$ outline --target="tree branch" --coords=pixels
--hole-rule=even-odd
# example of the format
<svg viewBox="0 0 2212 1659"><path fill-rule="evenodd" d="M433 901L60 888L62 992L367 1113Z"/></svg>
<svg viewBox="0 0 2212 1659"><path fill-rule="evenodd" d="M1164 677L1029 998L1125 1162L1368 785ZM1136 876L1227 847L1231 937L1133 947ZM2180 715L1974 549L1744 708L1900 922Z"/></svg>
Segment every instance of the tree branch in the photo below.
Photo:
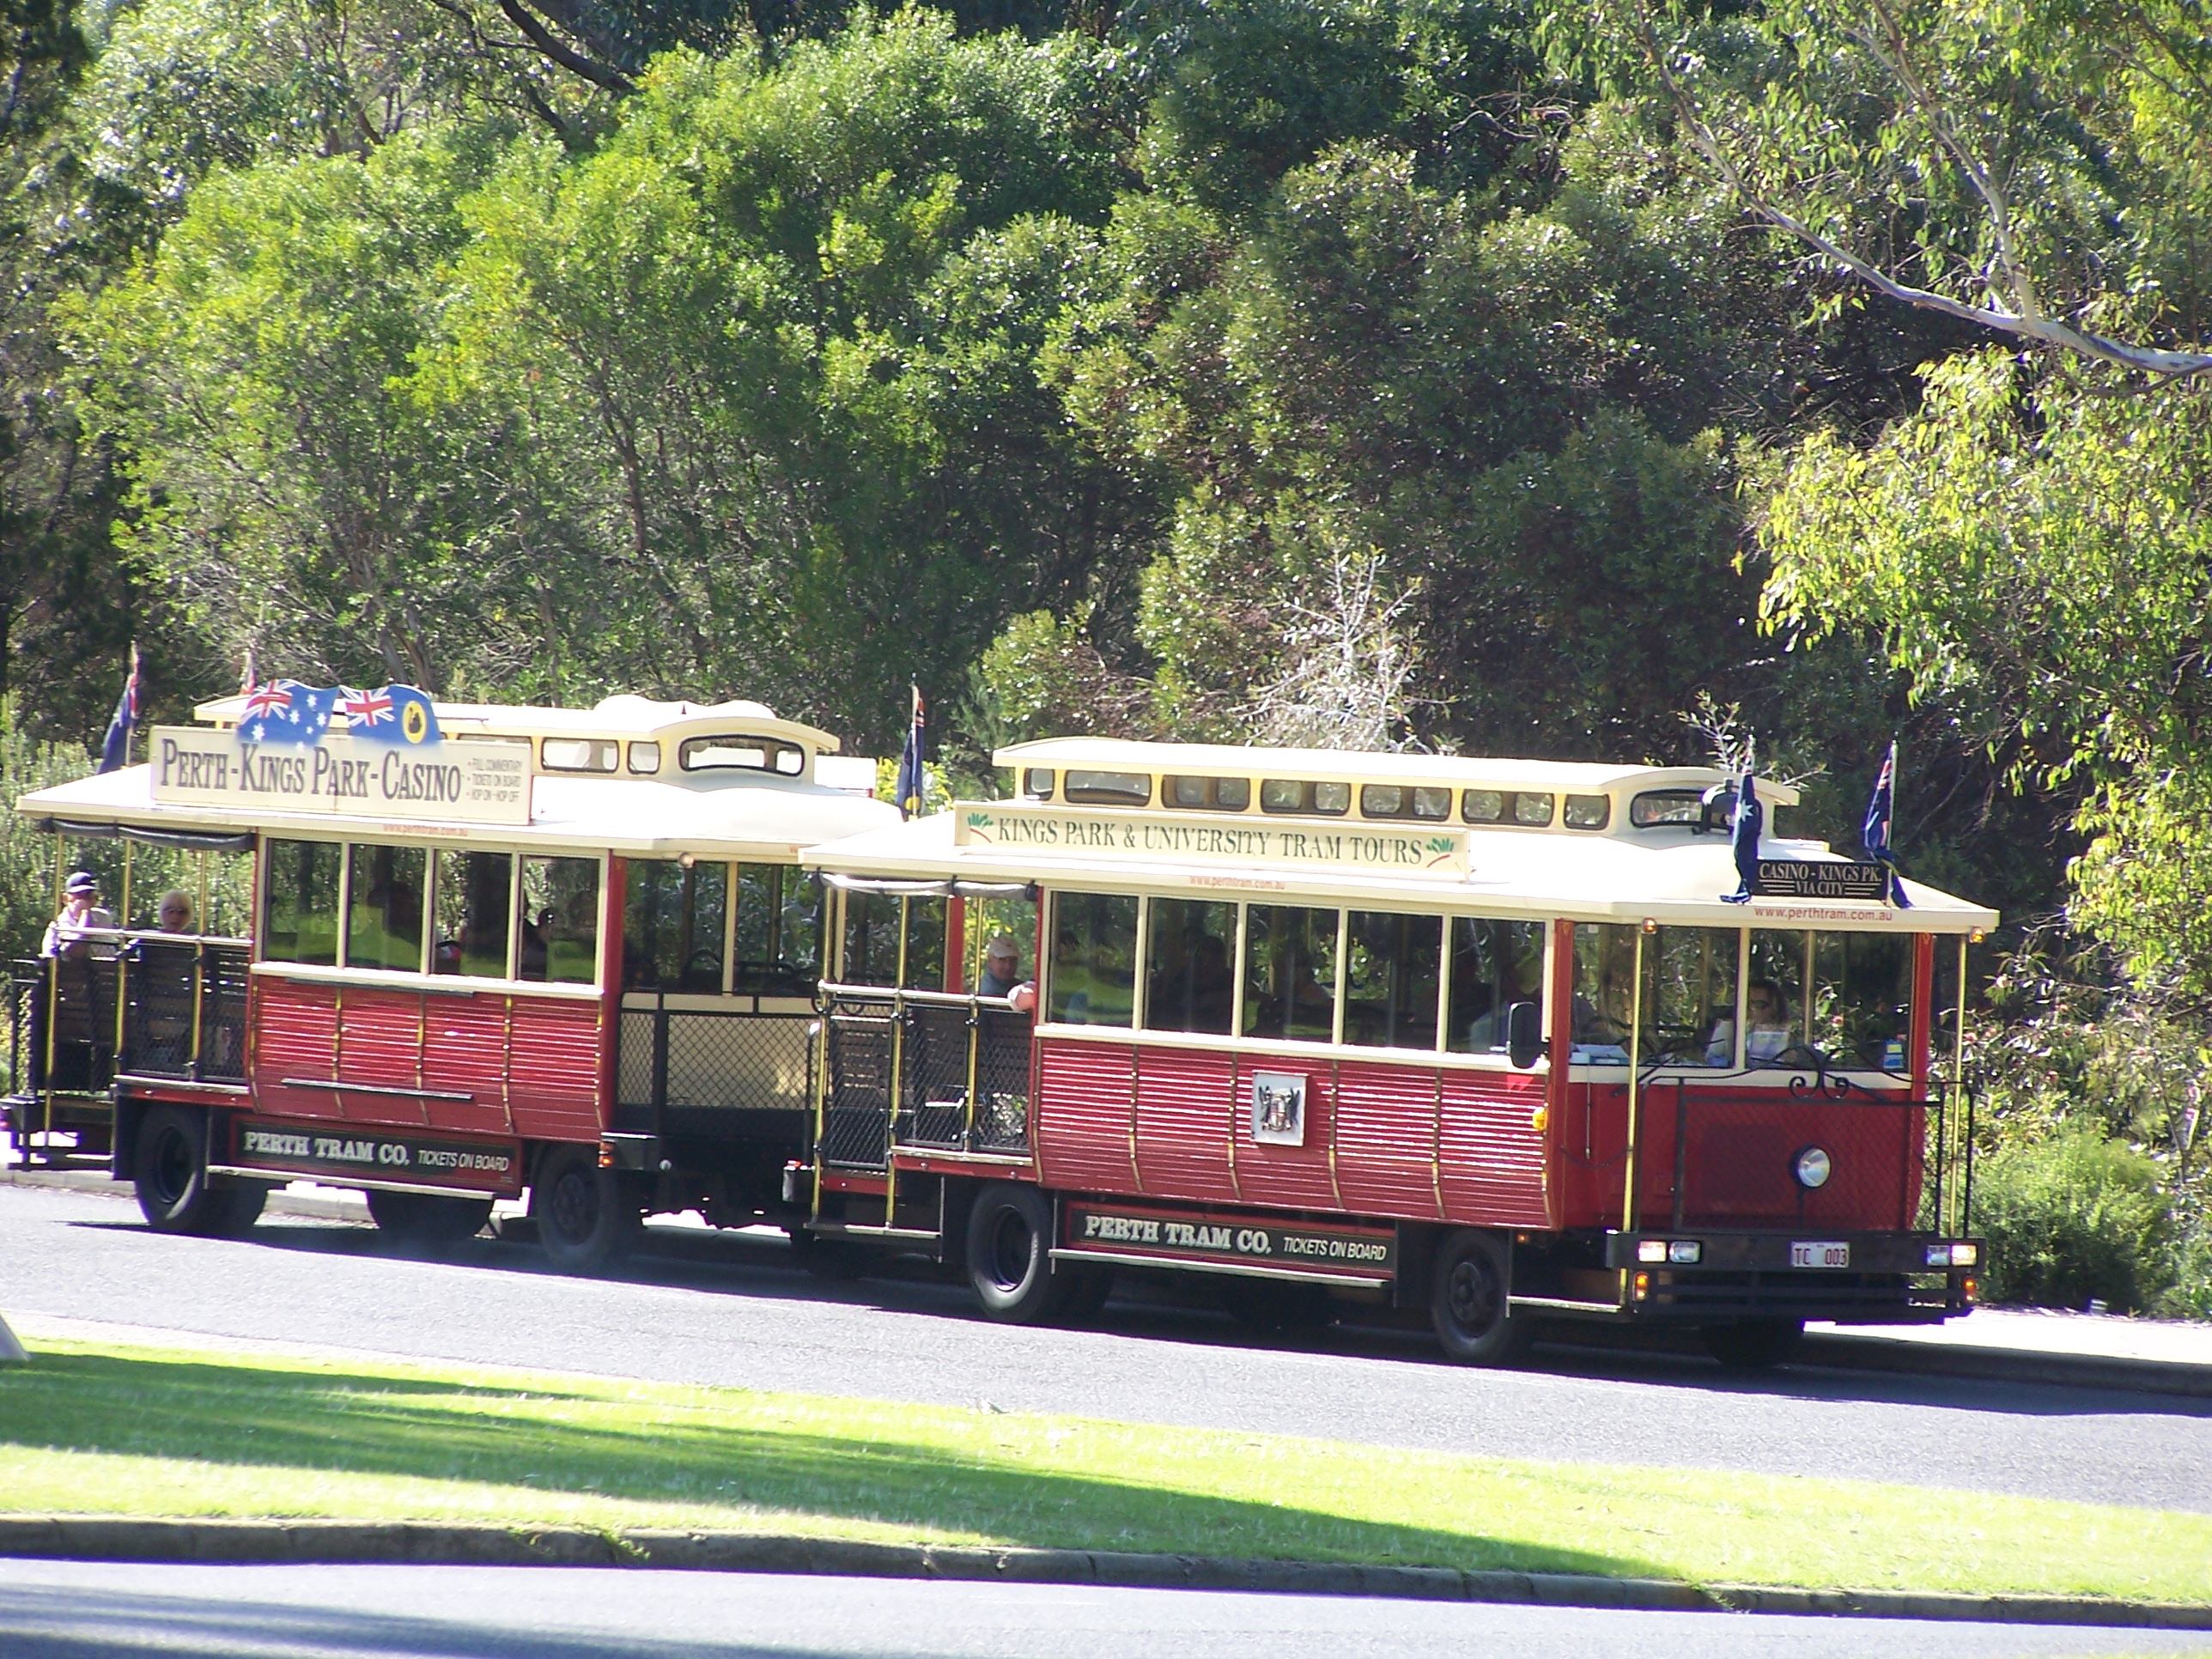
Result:
<svg viewBox="0 0 2212 1659"><path fill-rule="evenodd" d="M2176 379L2192 377L2212 371L2212 352L2172 350L2129 344L2039 315L2007 311L1996 306L1973 306L1940 293L1902 283L1772 202L1750 182L1705 123L1661 49L1646 18L1638 22L1639 40L1692 146L1734 195L1751 210L1891 300L1996 331L2135 372Z"/></svg>
<svg viewBox="0 0 2212 1659"><path fill-rule="evenodd" d="M544 25L516 0L497 0L502 12L542 53L556 64L611 91L624 94L635 91L635 83L619 70L577 52L557 40Z"/></svg>

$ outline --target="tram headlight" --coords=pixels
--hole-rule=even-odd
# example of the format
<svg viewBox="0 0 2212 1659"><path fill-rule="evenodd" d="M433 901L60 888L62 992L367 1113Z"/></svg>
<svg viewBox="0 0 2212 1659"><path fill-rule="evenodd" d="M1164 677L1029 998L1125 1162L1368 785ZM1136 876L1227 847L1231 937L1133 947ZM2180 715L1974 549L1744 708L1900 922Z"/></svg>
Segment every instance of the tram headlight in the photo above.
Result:
<svg viewBox="0 0 2212 1659"><path fill-rule="evenodd" d="M1977 1243L1970 1242L1932 1243L1926 1247L1926 1265L1932 1267L1963 1267L1977 1266L1978 1261L1978 1248Z"/></svg>
<svg viewBox="0 0 2212 1659"><path fill-rule="evenodd" d="M1792 1174L1801 1187L1811 1190L1824 1187L1832 1176L1833 1166L1830 1154L1821 1146L1809 1146L1796 1152L1792 1164Z"/></svg>

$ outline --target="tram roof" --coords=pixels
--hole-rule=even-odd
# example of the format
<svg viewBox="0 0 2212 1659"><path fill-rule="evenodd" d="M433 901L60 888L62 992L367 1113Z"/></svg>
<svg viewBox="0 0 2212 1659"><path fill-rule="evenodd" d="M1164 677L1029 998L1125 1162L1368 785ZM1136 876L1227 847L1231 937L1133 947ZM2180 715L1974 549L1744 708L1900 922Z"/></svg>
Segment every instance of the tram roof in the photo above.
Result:
<svg viewBox="0 0 2212 1659"><path fill-rule="evenodd" d="M1223 744L1173 744L1094 738L1060 738L1010 745L994 752L994 763L1008 768L1050 767L1142 772L1158 775L1227 774L1243 776L1530 789L1593 793L1709 787L1729 781L1728 774L1713 768L1563 762L1401 752L1391 753ZM1798 805L1799 791L1789 783L1756 779L1757 794L1770 807Z"/></svg>
<svg viewBox="0 0 2212 1659"><path fill-rule="evenodd" d="M678 784L650 780L538 774L532 781L530 818L526 823L478 823L269 810L249 811L155 801L150 766L139 764L21 796L16 811L64 833L214 836L252 831L357 840L410 839L556 852L599 848L630 857L790 857L805 847L897 820L896 808L824 784L744 773Z"/></svg>
<svg viewBox="0 0 2212 1659"><path fill-rule="evenodd" d="M1030 882L1062 889L1186 895L1190 897L1619 922L1652 920L1661 924L1959 933L1995 927L1998 913L1914 881L1904 882L1910 908L1870 900L1759 896L1739 905L1722 900L1739 885L1729 838L1678 828L1573 836L1504 828L1454 828L1446 836L1464 840L1466 873L1391 873L1224 855L1220 860L1147 856L1121 831L1169 821L1169 814L1063 807L1060 819L1103 829L1115 847L985 844L957 836L962 814L1016 808L1042 817L1034 803L997 803L985 807L964 803L926 819L883 827L806 851L799 862L860 884L974 884L980 889ZM1202 832L1217 830L1342 836L1412 826L1191 813L1179 817ZM1818 864L1849 865L1821 842L1769 836L1761 841L1762 857Z"/></svg>

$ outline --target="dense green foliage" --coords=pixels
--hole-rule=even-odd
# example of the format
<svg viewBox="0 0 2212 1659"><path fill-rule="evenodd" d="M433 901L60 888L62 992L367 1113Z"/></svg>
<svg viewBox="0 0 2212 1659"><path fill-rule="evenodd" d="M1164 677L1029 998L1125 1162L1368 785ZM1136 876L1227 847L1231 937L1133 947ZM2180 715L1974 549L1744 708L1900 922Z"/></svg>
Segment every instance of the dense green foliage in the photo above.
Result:
<svg viewBox="0 0 2212 1659"><path fill-rule="evenodd" d="M243 660L313 679L411 679L444 694L586 701L610 691L762 698L888 753L917 679L951 770L981 773L994 744L1050 730L1399 744L1558 757L1701 759L1686 708L1740 704L1771 766L1814 774L1793 828L1850 848L1867 781L1893 734L1905 744L1897 838L1911 872L2087 940L2080 1000L2018 1005L1985 1055L2005 1145L2036 1146L2084 1124L2154 1158L2179 1238L2204 1235L2172 1129L2205 1062L2149 1069L2159 1109L2115 1115L2057 1032L2185 1025L2212 1006L2208 384L2131 368L2187 369L2212 318L2211 39L2200 0L1987 8L1863 0L1539 9L1514 0L1160 0L1130 8L1028 0L886 11L817 0L11 0L0 307L0 628L20 742L94 738L135 635L157 714L235 684Z"/></svg>

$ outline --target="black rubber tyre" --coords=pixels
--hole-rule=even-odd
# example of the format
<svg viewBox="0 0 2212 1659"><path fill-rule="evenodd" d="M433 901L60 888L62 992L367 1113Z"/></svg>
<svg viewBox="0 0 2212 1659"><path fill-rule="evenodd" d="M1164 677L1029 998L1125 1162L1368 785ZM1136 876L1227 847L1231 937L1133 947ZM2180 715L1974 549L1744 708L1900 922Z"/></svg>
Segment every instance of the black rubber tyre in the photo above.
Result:
<svg viewBox="0 0 2212 1659"><path fill-rule="evenodd" d="M1439 1248L1432 1272L1431 1321L1446 1356L1459 1363L1493 1366L1512 1365L1525 1358L1534 1334L1531 1320L1509 1316L1509 1260L1504 1241L1492 1233L1465 1229L1449 1236Z"/></svg>
<svg viewBox="0 0 2212 1659"><path fill-rule="evenodd" d="M566 1272L592 1272L624 1255L633 1245L642 1222L642 1207L624 1190L617 1173L599 1166L595 1146L564 1146L550 1149L542 1158L532 1187L528 1212L536 1223L539 1244L554 1264Z"/></svg>
<svg viewBox="0 0 2212 1659"><path fill-rule="evenodd" d="M1798 1346L1803 1334L1803 1321L1796 1319L1753 1318L1727 1324L1703 1327L1700 1334L1709 1353L1726 1370L1746 1372L1769 1370L1788 1359Z"/></svg>
<svg viewBox="0 0 2212 1659"><path fill-rule="evenodd" d="M365 1194L368 1212L379 1228L404 1244L428 1249L448 1249L480 1232L490 1218L492 1200L488 1197L449 1196L371 1189Z"/></svg>
<svg viewBox="0 0 2212 1659"><path fill-rule="evenodd" d="M140 1122L133 1158L134 1185L141 1210L150 1228L166 1233L203 1236L243 1230L234 1220L242 1201L236 1194L252 1194L256 1200L265 1197L264 1188L218 1188L213 1185L206 1168L207 1121L204 1114L194 1109L163 1105L149 1108ZM261 1205L256 1201L244 1224L250 1226Z"/></svg>
<svg viewBox="0 0 2212 1659"><path fill-rule="evenodd" d="M1060 1318L1079 1288L1078 1273L1052 1272L1053 1223L1050 1202L1034 1187L1024 1183L996 1182L984 1188L975 1200L968 1226L966 1257L970 1282L982 1311L994 1322L1038 1325Z"/></svg>
<svg viewBox="0 0 2212 1659"><path fill-rule="evenodd" d="M1083 1323L1095 1319L1101 1314L1115 1285L1116 1275L1111 1268L1074 1269L1063 1262L1054 1277L1069 1281L1058 1316L1062 1323Z"/></svg>
<svg viewBox="0 0 2212 1659"><path fill-rule="evenodd" d="M267 1184L248 1182L220 1182L212 1188L210 1223L206 1230L212 1236L242 1237L250 1232L264 1211L270 1189Z"/></svg>
<svg viewBox="0 0 2212 1659"><path fill-rule="evenodd" d="M1329 1324L1335 1314L1326 1289L1316 1285L1224 1275L1213 1286L1217 1303L1239 1324L1253 1331L1270 1333L1315 1329Z"/></svg>

